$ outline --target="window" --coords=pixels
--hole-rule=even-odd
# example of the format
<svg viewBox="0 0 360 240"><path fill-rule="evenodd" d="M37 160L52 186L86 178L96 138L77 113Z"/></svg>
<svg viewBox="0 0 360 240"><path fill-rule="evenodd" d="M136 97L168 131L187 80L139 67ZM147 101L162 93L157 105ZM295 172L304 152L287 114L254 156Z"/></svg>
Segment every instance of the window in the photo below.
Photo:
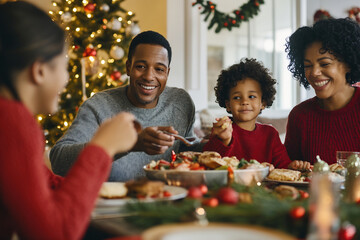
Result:
<svg viewBox="0 0 360 240"><path fill-rule="evenodd" d="M215 107L219 106L215 102L214 86L216 85L216 80L221 70L237 62L242 58L247 57L255 58L263 63L265 67L269 68L278 83L276 87L277 91L276 99L271 109L291 109L296 103L296 88L297 82L293 80L291 74L287 69L288 61L285 51L285 40L296 28L296 10L296 0L266 0L264 4L260 5L260 11L258 15L246 22L242 23L240 28L235 28L231 31L224 29L219 33L215 33L213 28L207 31L207 57L208 69L207 73L208 83L208 103L209 107ZM218 8L222 11L229 12L239 6L237 1L218 1Z"/></svg>

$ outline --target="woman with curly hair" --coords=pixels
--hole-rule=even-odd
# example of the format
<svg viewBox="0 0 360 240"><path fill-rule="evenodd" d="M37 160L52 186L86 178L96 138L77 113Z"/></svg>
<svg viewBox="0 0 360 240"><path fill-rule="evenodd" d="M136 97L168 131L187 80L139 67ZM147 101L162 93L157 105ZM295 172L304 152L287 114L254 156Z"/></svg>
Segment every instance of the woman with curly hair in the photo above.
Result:
<svg viewBox="0 0 360 240"><path fill-rule="evenodd" d="M271 126L256 123L257 117L265 107L270 107L273 103L276 92L275 88L276 80L271 77L269 70L256 60L247 58L233 65L227 69L222 71L218 78L216 87L214 88L217 100L220 106L226 108L227 112L232 114L232 125L230 118L226 117L219 119L213 124L212 133L208 143L204 147L203 151L216 151L223 157L230 157L235 156L239 159L245 158L246 160L254 159L260 162L267 162L278 168L286 168L301 169L310 168L310 164L300 161L291 162L288 156L285 148L280 139L277 130Z"/></svg>
<svg viewBox="0 0 360 240"><path fill-rule="evenodd" d="M290 60L288 68L296 79L307 89L311 86L315 90L316 96L297 105L289 114L285 145L291 160L300 159L314 164L317 155L330 164L336 163L336 151L360 151L360 89L352 85L360 80L360 28L357 23L348 19L330 19L318 21L311 27L301 27L290 36L286 44L286 51Z"/></svg>

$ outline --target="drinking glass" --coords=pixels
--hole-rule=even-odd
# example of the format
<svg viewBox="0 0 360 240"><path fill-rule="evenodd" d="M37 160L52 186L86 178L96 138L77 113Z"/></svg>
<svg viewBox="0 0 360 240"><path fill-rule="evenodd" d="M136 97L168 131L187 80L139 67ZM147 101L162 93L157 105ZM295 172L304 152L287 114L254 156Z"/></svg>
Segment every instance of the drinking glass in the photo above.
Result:
<svg viewBox="0 0 360 240"><path fill-rule="evenodd" d="M348 151L337 151L336 154L337 163L340 165L345 167L345 163L348 157L354 154L357 154L360 158L360 152Z"/></svg>

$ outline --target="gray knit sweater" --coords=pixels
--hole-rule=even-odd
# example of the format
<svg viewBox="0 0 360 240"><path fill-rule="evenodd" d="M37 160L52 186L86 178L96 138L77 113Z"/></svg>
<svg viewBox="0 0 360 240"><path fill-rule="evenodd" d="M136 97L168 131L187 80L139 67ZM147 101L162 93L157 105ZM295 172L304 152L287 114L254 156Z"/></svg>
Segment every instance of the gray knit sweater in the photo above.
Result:
<svg viewBox="0 0 360 240"><path fill-rule="evenodd" d="M126 87L118 87L120 88L111 89L98 93L83 103L78 112L77 116L68 130L65 134L55 145L51 150L50 155L51 162L54 173L64 176L69 170L86 143L90 140L97 129L102 122L120 112L125 111L133 113L144 128L151 126L172 126L183 136L194 136L193 127L195 111L194 104L188 93L182 89L170 87L166 87L160 97L157 106L151 109L138 108L133 106L126 97ZM144 175L143 166L147 164L152 160L164 159L169 160L173 149L176 152L187 150L179 141L175 141L175 144L163 154L159 155L149 155L143 152L131 152L120 157L118 155L113 163L109 181L125 181L139 177ZM202 143L189 150L201 151Z"/></svg>

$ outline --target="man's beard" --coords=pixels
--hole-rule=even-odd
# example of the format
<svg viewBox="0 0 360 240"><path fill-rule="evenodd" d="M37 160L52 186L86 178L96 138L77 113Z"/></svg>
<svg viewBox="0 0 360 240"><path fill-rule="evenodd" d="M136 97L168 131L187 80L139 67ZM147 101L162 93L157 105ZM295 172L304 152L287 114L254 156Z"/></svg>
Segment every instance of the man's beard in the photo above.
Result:
<svg viewBox="0 0 360 240"><path fill-rule="evenodd" d="M141 97L137 94L136 93L136 98L139 103L145 105L149 104L154 102L156 98L154 98L148 101L146 101L140 98Z"/></svg>

